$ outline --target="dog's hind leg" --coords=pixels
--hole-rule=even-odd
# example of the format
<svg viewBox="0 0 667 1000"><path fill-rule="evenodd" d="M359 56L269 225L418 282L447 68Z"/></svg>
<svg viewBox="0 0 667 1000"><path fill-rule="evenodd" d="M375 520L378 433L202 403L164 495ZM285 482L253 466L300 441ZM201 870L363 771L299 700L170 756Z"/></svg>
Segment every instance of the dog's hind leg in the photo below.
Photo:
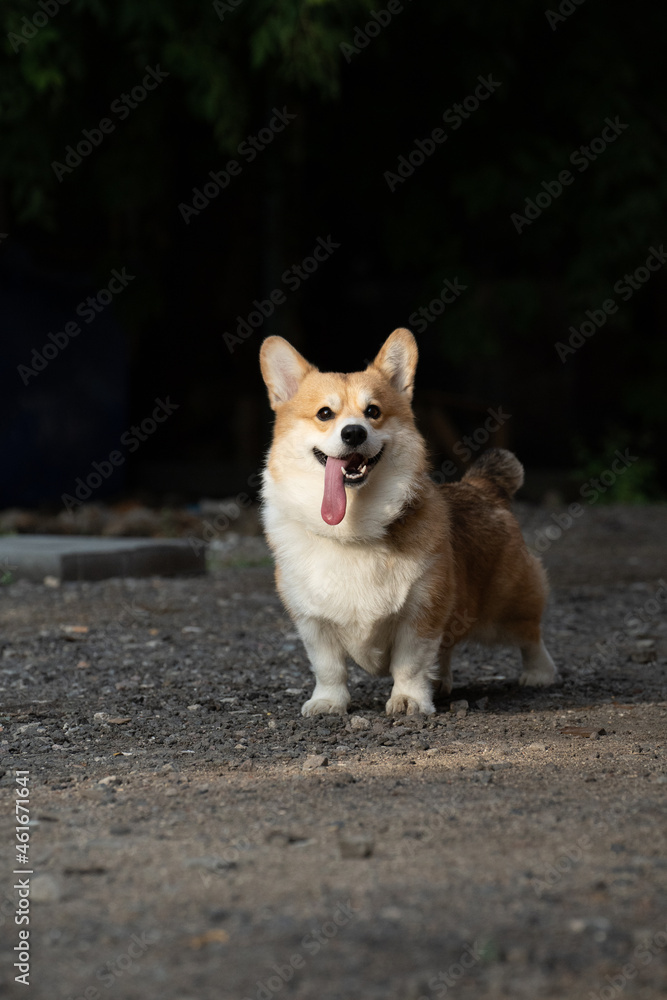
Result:
<svg viewBox="0 0 667 1000"><path fill-rule="evenodd" d="M451 663L452 651L451 647L447 648L441 646L438 655L439 672L434 681L434 697L442 696L447 698L451 693L453 684Z"/></svg>

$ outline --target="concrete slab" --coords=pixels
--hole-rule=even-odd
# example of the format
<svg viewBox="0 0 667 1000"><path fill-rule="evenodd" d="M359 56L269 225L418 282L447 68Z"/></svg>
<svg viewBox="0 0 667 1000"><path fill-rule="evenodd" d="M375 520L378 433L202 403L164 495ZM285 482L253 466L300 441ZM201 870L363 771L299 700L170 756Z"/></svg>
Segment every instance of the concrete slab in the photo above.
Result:
<svg viewBox="0 0 667 1000"><path fill-rule="evenodd" d="M10 580L25 579L42 582L47 575L62 581L84 580L92 581L115 577L131 577L193 575L205 573L205 544L200 542L195 549L187 539L147 539L44 535L18 535L0 537L0 576L11 573Z"/></svg>

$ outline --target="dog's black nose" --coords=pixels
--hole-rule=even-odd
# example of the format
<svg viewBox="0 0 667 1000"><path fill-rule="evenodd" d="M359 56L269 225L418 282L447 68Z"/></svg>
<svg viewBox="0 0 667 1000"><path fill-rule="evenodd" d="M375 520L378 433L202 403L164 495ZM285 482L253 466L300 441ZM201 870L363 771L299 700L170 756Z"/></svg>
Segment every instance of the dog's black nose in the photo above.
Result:
<svg viewBox="0 0 667 1000"><path fill-rule="evenodd" d="M344 443L349 446L354 447L363 443L367 437L367 431L362 425L354 424L350 424L343 427L341 431L341 436Z"/></svg>

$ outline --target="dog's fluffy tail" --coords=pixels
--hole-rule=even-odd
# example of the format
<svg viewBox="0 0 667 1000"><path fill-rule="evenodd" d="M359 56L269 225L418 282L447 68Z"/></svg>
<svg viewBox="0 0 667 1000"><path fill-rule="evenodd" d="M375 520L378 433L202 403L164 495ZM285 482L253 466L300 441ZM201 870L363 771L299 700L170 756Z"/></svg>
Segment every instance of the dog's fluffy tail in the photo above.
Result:
<svg viewBox="0 0 667 1000"><path fill-rule="evenodd" d="M524 483L524 470L521 463L512 452L505 449L495 448L487 451L480 456L465 473L463 481L470 482L481 481L495 485L509 500Z"/></svg>

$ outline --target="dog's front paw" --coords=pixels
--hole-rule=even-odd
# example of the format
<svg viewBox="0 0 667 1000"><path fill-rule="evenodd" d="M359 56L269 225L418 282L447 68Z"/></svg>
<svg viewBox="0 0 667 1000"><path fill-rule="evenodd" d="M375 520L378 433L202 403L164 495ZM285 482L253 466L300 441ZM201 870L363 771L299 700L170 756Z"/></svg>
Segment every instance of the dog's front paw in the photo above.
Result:
<svg viewBox="0 0 667 1000"><path fill-rule="evenodd" d="M522 686L535 687L546 687L555 683L560 679L554 668L545 667L538 670L524 671L519 678L519 683Z"/></svg>
<svg viewBox="0 0 667 1000"><path fill-rule="evenodd" d="M521 686L538 687L545 687L555 683L558 679L556 668L552 659L542 642L522 650L523 662L523 670L518 680Z"/></svg>
<svg viewBox="0 0 667 1000"><path fill-rule="evenodd" d="M325 714L343 715L347 714L348 705L348 701L338 701L320 697L313 697L303 704L301 711L303 716L307 717Z"/></svg>
<svg viewBox="0 0 667 1000"><path fill-rule="evenodd" d="M409 716L420 713L427 714L433 714L435 710L432 700L423 699L417 700L416 698L404 693L398 693L391 696L386 705L386 715L393 715L405 714Z"/></svg>

